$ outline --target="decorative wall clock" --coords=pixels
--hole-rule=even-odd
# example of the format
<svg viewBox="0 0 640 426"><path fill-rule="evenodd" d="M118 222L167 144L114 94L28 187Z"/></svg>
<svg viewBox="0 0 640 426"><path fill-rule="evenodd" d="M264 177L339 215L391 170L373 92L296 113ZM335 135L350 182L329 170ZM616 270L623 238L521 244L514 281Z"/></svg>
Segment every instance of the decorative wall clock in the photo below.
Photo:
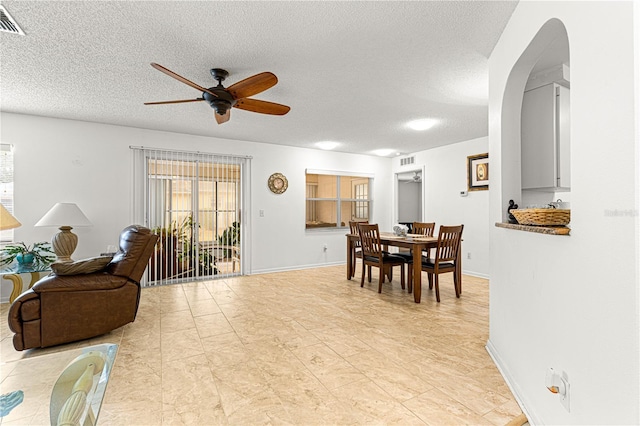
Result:
<svg viewBox="0 0 640 426"><path fill-rule="evenodd" d="M282 194L287 190L288 186L288 180L283 174L279 173L273 173L268 180L268 186L271 191L276 194Z"/></svg>

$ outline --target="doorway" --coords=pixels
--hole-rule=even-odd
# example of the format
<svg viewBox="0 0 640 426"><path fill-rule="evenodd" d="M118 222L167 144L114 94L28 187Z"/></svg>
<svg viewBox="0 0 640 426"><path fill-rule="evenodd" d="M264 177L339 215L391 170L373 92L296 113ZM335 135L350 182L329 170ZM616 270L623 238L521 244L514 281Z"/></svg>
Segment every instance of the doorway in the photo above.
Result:
<svg viewBox="0 0 640 426"><path fill-rule="evenodd" d="M397 196L396 209L396 213L397 223L406 224L410 229L413 222L422 222L423 214L423 170L417 168L416 170L406 171L400 173L396 173L396 192Z"/></svg>

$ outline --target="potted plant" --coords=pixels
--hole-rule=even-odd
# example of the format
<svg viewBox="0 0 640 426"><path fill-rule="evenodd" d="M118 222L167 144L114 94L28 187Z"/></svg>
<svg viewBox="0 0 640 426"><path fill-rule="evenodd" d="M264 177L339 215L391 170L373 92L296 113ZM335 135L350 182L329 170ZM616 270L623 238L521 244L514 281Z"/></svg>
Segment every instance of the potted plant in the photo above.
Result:
<svg viewBox="0 0 640 426"><path fill-rule="evenodd" d="M0 266L4 266L10 264L16 259L19 265L31 265L31 264L47 266L55 260L55 257L49 243L45 242L34 243L33 245L27 245L23 242L19 242L19 243L8 245L2 248L3 257L0 261Z"/></svg>
<svg viewBox="0 0 640 426"><path fill-rule="evenodd" d="M192 277L196 275L196 267L200 276L209 276L218 274L216 259L209 251L200 249L194 241L194 234L197 228L193 220L193 214L191 213L179 223L175 220L170 223L168 227L157 227L152 230L159 238L156 249L151 261L151 280L154 281L159 279Z"/></svg>
<svg viewBox="0 0 640 426"><path fill-rule="evenodd" d="M225 246L239 246L240 242L240 222L234 221L231 226L224 230L222 234L218 238L218 244ZM232 249L226 248L224 250L224 258L230 258L234 255Z"/></svg>

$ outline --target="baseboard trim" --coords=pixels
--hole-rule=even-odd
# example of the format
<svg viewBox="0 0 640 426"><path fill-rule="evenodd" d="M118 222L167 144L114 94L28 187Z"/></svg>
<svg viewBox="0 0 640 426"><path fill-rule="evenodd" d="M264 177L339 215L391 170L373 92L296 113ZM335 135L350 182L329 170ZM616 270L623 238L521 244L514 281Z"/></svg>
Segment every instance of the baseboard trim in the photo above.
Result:
<svg viewBox="0 0 640 426"><path fill-rule="evenodd" d="M489 279L489 275L488 274L472 271L465 270L463 269L462 273L463 275L467 275L479 278L488 279Z"/></svg>
<svg viewBox="0 0 640 426"><path fill-rule="evenodd" d="M299 265L289 267L277 268L254 270L247 274L248 275L266 274L273 273L291 271L308 269L315 268L328 267L340 265L345 265L345 261L340 261L336 262L326 263L321 264Z"/></svg>
<svg viewBox="0 0 640 426"><path fill-rule="evenodd" d="M263 274L281 272L307 269L314 268L327 267L341 265L345 265L345 261L339 261L333 262L320 264L316 264L298 265L289 267L264 269L254 270L246 275ZM463 270L462 272L464 276L465 275L471 276L484 279L489 279L489 275L483 273L472 271Z"/></svg>
<svg viewBox="0 0 640 426"><path fill-rule="evenodd" d="M527 409L523 401L521 390L515 382L511 374L499 355L499 354L495 347L489 339L485 347L485 348L502 376L527 420L532 425L537 424L536 419Z"/></svg>

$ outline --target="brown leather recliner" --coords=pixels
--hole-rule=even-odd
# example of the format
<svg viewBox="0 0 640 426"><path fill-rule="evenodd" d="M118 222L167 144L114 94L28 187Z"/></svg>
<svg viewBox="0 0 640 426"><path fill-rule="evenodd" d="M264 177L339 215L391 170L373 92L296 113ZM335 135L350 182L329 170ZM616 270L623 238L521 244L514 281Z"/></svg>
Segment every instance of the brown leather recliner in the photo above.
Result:
<svg viewBox="0 0 640 426"><path fill-rule="evenodd" d="M101 271L88 274L74 275L58 275L52 274L40 280L29 290L20 295L10 307L8 318L10 329L14 332L13 343L16 350L22 350L39 347L46 347L99 336L135 320L140 298L140 281L152 253L158 237L147 228L137 225L133 225L124 229L120 235L119 250L107 266Z"/></svg>

